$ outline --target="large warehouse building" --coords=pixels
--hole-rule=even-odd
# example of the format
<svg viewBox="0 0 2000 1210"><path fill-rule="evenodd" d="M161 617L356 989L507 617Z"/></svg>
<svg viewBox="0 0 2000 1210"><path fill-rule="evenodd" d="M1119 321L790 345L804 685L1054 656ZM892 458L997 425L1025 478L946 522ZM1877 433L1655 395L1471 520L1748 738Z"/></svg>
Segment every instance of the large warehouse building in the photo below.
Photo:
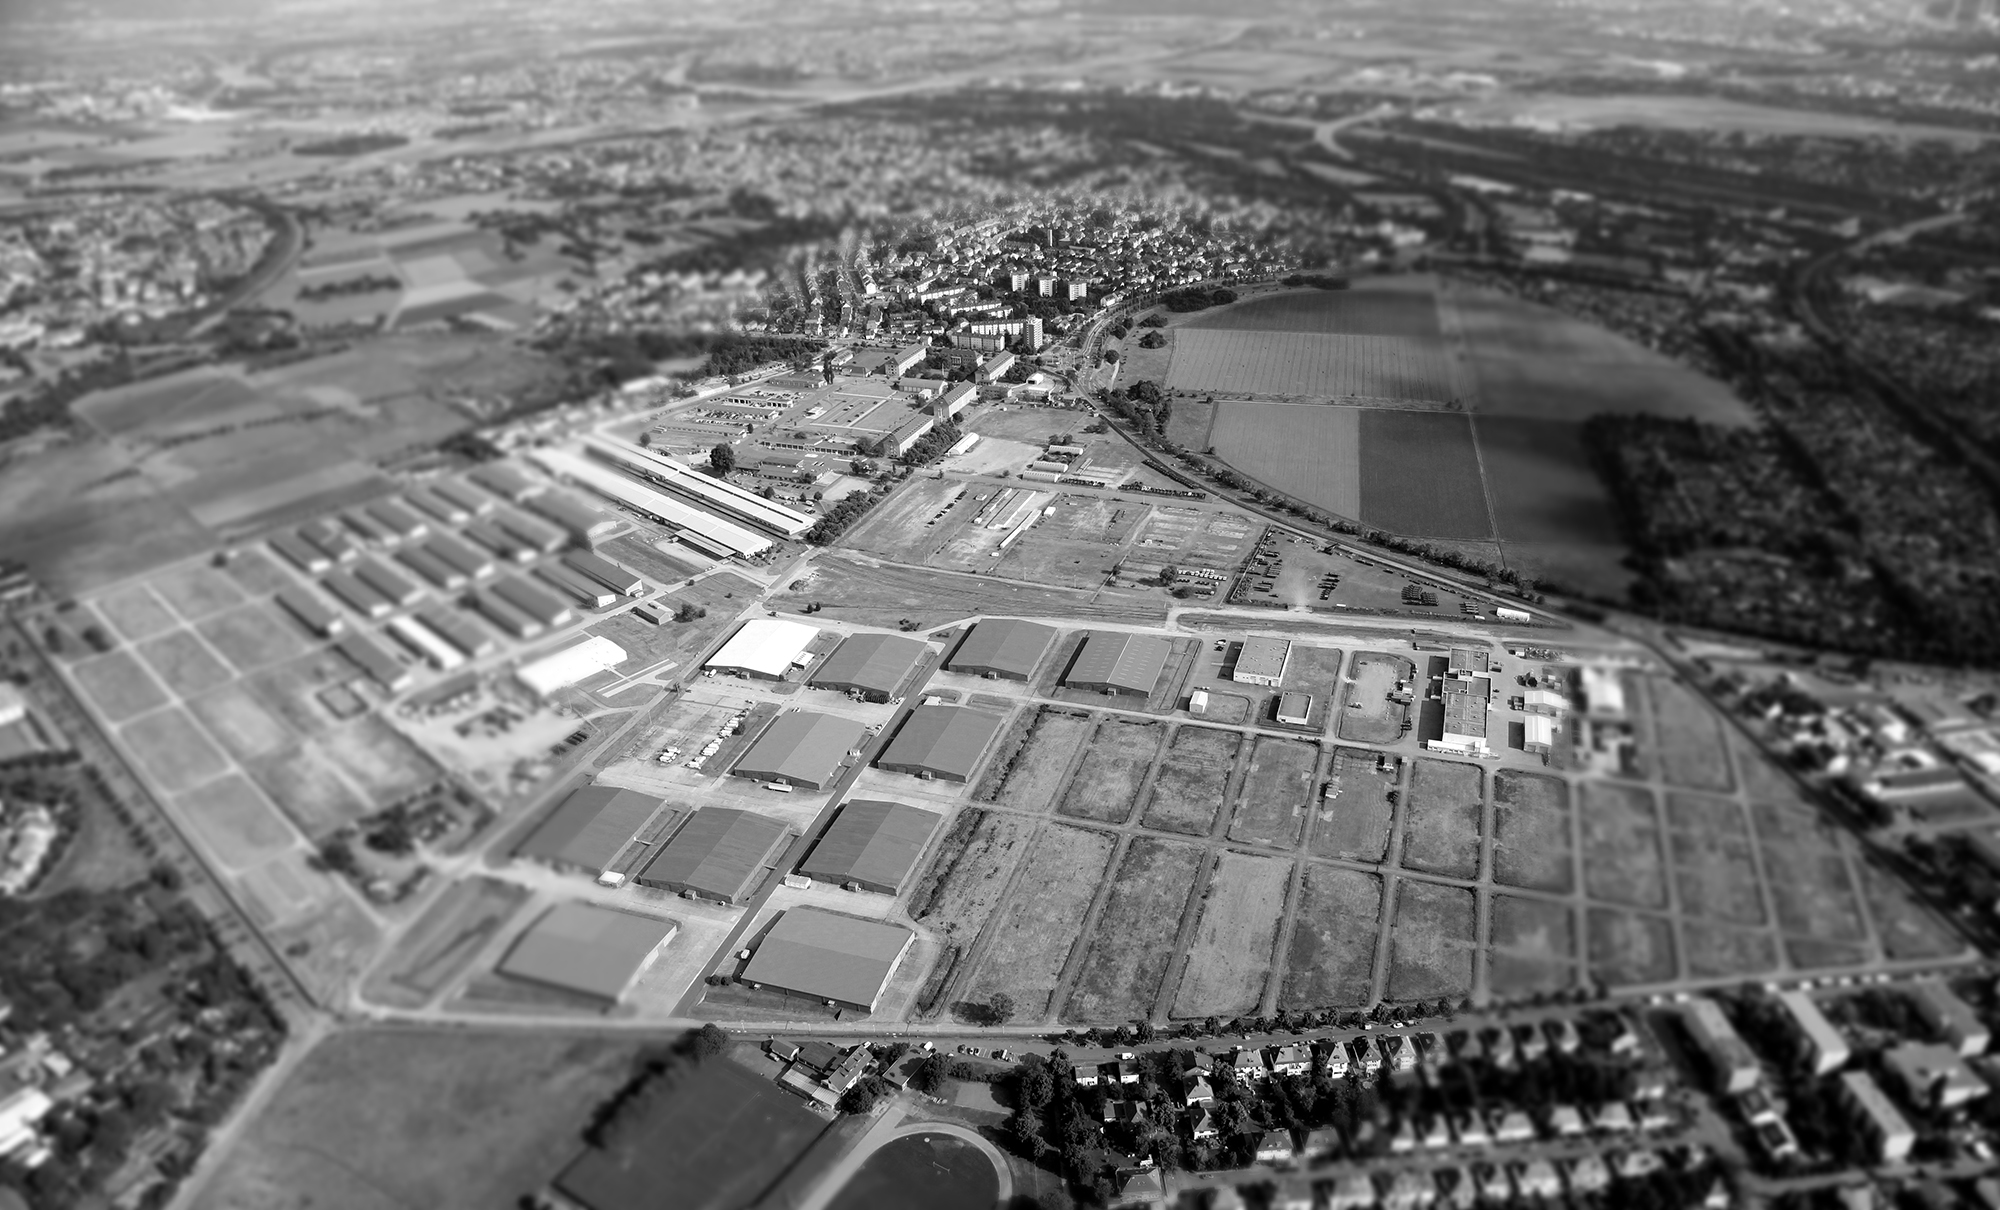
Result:
<svg viewBox="0 0 2000 1210"><path fill-rule="evenodd" d="M775 860L789 833L783 822L736 808L707 807L697 811L636 878L641 885L730 904L740 903L753 889L761 870Z"/></svg>
<svg viewBox="0 0 2000 1210"><path fill-rule="evenodd" d="M802 623L774 618L758 618L745 623L704 666L706 669L777 681L796 663L801 662L806 650L820 633L816 628Z"/></svg>
<svg viewBox="0 0 2000 1210"><path fill-rule="evenodd" d="M560 867L583 870L595 875L610 867L629 842L662 805L662 801L631 790L600 785L588 785L571 792L544 821L517 846L514 855Z"/></svg>
<svg viewBox="0 0 2000 1210"><path fill-rule="evenodd" d="M878 768L961 783L968 782L1005 721L1002 716L967 707L943 705L925 705L915 709L877 761Z"/></svg>
<svg viewBox="0 0 2000 1210"><path fill-rule="evenodd" d="M808 877L844 886L853 884L870 891L892 895L897 894L922 855L943 818L938 813L899 803L862 800L847 802L798 870Z"/></svg>
<svg viewBox="0 0 2000 1210"><path fill-rule="evenodd" d="M740 978L745 983L873 1013L882 993L915 939L908 929L809 907L798 907L786 911L759 944Z"/></svg>
<svg viewBox="0 0 2000 1210"><path fill-rule="evenodd" d="M860 749L866 736L866 728L858 722L837 716L805 711L793 711L780 715L757 738L732 771L735 775L819 790L830 788L850 754Z"/></svg>
<svg viewBox="0 0 2000 1210"><path fill-rule="evenodd" d="M618 1003L679 930L674 922L576 902L560 904L550 909L518 939L496 969L503 975L565 990L612 1004Z"/></svg>
<svg viewBox="0 0 2000 1210"><path fill-rule="evenodd" d="M1152 694L1172 652L1172 641L1163 637L1120 632L1092 631L1087 636L1064 681L1069 688L1146 698Z"/></svg>
<svg viewBox="0 0 2000 1210"><path fill-rule="evenodd" d="M1057 631L1050 627L1015 619L992 619L976 623L946 664L948 671L1027 681L1057 637Z"/></svg>
<svg viewBox="0 0 2000 1210"><path fill-rule="evenodd" d="M812 676L811 685L857 694L869 701L887 702L928 652L926 644L900 635L878 634L855 634L845 639Z"/></svg>
<svg viewBox="0 0 2000 1210"><path fill-rule="evenodd" d="M1243 643L1230 678L1237 682L1275 688L1281 685L1288 667L1291 644L1286 640L1271 638L1250 638Z"/></svg>

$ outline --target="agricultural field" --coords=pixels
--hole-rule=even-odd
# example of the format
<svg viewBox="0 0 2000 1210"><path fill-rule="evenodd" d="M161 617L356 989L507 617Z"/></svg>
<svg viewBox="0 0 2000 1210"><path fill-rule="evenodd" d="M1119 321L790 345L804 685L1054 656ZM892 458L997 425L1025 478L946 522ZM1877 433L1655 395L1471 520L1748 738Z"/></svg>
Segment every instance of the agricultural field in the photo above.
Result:
<svg viewBox="0 0 2000 1210"><path fill-rule="evenodd" d="M1440 344L1408 337L1182 328L1175 333L1175 347L1165 386L1172 391L1313 400L1419 401L1441 406L1457 399L1449 361Z"/></svg>
<svg viewBox="0 0 2000 1210"><path fill-rule="evenodd" d="M1131 839L1120 862L1064 1012L1065 1019L1080 1021L1119 1021L1152 1017L1172 958L1185 909L1197 883L1204 856L1201 847L1142 835Z"/></svg>
<svg viewBox="0 0 2000 1210"><path fill-rule="evenodd" d="M1338 734L1343 739L1362 743L1387 744L1395 742L1402 734L1402 723L1407 713L1406 705L1389 699L1399 681L1407 681L1414 674L1414 666L1407 658L1377 653L1360 653L1353 658L1347 692L1338 726Z"/></svg>
<svg viewBox="0 0 2000 1210"><path fill-rule="evenodd" d="M1101 722L1091 737L1081 765L1073 778L1059 810L1064 815L1110 823L1124 823L1130 816L1135 801L1160 746L1164 728L1157 724L1108 719Z"/></svg>
<svg viewBox="0 0 2000 1210"><path fill-rule="evenodd" d="M1397 884L1386 999L1401 1002L1438 997L1462 998L1472 991L1474 950L1477 946L1474 896L1467 890L1403 878Z"/></svg>
<svg viewBox="0 0 2000 1210"><path fill-rule="evenodd" d="M1688 687L1667 677L1651 676L1644 679L1657 739L1657 757L1663 779L1674 786L1725 793L1734 789L1721 722Z"/></svg>
<svg viewBox="0 0 2000 1210"><path fill-rule="evenodd" d="M1558 894L1570 893L1575 885L1568 784L1559 779L1501 768L1494 773L1495 829L1493 852L1495 880L1506 885Z"/></svg>
<svg viewBox="0 0 2000 1210"><path fill-rule="evenodd" d="M1310 289L1261 295L1203 314L1181 326L1199 330L1232 331L1284 331L1439 340L1441 336L1433 278L1367 278L1345 290L1325 291Z"/></svg>
<svg viewBox="0 0 2000 1210"><path fill-rule="evenodd" d="M1478 877L1483 821L1482 771L1475 765L1419 758L1414 762L1408 805L1405 811L1401 863L1404 868L1465 879Z"/></svg>
<svg viewBox="0 0 2000 1210"><path fill-rule="evenodd" d="M1172 1009L1173 1017L1187 1019L1212 1015L1225 1018L1255 1013L1262 1001L1270 975L1293 868L1291 861L1226 851L1220 854L1199 904L1199 917Z"/></svg>
<svg viewBox="0 0 2000 1210"><path fill-rule="evenodd" d="M987 926L986 949L964 999L985 1003L997 992L1012 996L1020 1020L1043 1020L1053 1009L1051 1001L1098 887L1103 883L1115 844L1113 835L1094 830L1047 823L1031 845L1019 887Z"/></svg>
<svg viewBox="0 0 2000 1210"><path fill-rule="evenodd" d="M246 778L238 773L232 773L174 797L176 811L224 865L239 873L297 845L299 835Z"/></svg>
<svg viewBox="0 0 2000 1210"><path fill-rule="evenodd" d="M1495 895L1492 900L1487 984L1493 995L1508 998L1566 989L1577 983L1575 913L1569 904L1508 895Z"/></svg>
<svg viewBox="0 0 2000 1210"><path fill-rule="evenodd" d="M1046 811L1053 805L1070 769L1096 726L1093 716L1045 706L1032 714L1025 713L1015 720L973 795L978 800L1030 811Z"/></svg>
<svg viewBox="0 0 2000 1210"><path fill-rule="evenodd" d="M1388 796L1396 789L1400 773L1393 761L1378 769L1378 754L1371 751L1341 747L1332 753L1327 779L1333 794L1322 800L1310 841L1313 855L1376 863L1385 858L1395 807Z"/></svg>
<svg viewBox="0 0 2000 1210"><path fill-rule="evenodd" d="M1594 900L1637 907L1665 908L1669 902L1657 819L1652 792L1640 787L1600 781L1584 782L1580 818L1586 891Z"/></svg>
<svg viewBox="0 0 2000 1210"><path fill-rule="evenodd" d="M1240 733L1204 727L1178 726L1157 771L1143 817L1145 827L1204 837L1212 833L1217 816L1226 802L1241 743Z"/></svg>
<svg viewBox="0 0 2000 1210"><path fill-rule="evenodd" d="M1308 863L1303 875L1294 930L1289 944L1279 1007L1292 1010L1350 1006L1367 1002L1373 996L1373 976L1382 906L1383 881L1377 875Z"/></svg>
<svg viewBox="0 0 2000 1210"><path fill-rule="evenodd" d="M1756 926L1767 922L1748 826L1742 809L1734 800L1708 798L1674 792L1667 795L1669 846L1683 914L1720 923Z"/></svg>
<svg viewBox="0 0 2000 1210"><path fill-rule="evenodd" d="M1228 829L1230 840L1286 848L1296 845L1313 789L1313 778L1320 751L1316 744L1262 736L1255 741L1236 814Z"/></svg>
<svg viewBox="0 0 2000 1210"><path fill-rule="evenodd" d="M1587 915L1588 965L1592 979L1611 988L1663 983L1676 978L1677 970L1672 926L1666 917L1592 906Z"/></svg>

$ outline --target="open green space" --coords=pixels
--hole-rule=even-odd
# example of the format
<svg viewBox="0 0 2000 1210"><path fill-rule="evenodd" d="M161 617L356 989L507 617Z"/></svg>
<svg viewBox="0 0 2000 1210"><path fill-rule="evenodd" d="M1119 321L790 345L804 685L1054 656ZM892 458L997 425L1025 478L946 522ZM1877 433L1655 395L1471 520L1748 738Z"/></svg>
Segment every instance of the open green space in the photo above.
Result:
<svg viewBox="0 0 2000 1210"><path fill-rule="evenodd" d="M1378 875L1309 863L1304 871L1294 929L1288 949L1279 1007L1292 1010L1350 1006L1365 1003L1371 998L1378 933L1382 909L1382 881Z"/></svg>
<svg viewBox="0 0 2000 1210"><path fill-rule="evenodd" d="M1193 845L1138 835L1127 846L1064 1013L1065 1019L1083 1022L1117 1022L1150 1017L1172 958L1184 910L1194 889L1203 851Z"/></svg>
<svg viewBox="0 0 2000 1210"><path fill-rule="evenodd" d="M1129 818L1138 793L1158 750L1166 729L1161 725L1114 719L1101 721L1090 740L1081 765L1072 779L1059 810L1064 815L1110 823L1123 823Z"/></svg>

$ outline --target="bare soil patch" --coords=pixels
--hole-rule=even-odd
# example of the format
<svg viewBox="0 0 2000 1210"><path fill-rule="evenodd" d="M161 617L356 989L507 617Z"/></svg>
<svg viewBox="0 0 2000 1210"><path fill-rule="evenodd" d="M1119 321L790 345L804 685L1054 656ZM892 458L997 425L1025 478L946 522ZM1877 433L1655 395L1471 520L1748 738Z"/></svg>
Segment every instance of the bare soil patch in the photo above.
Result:
<svg viewBox="0 0 2000 1210"><path fill-rule="evenodd" d="M1668 901L1658 824L1651 791L1637 786L1597 781L1584 783L1581 821L1586 890L1593 899L1630 906L1664 908Z"/></svg>
<svg viewBox="0 0 2000 1210"><path fill-rule="evenodd" d="M1398 785L1399 769L1393 761L1381 761L1374 751L1341 747L1332 753L1327 779L1329 794L1321 799L1309 846L1314 855L1378 863L1385 858L1395 808L1389 797Z"/></svg>
<svg viewBox="0 0 2000 1210"><path fill-rule="evenodd" d="M1503 884L1558 894L1570 893L1575 882L1568 786L1561 779L1503 769L1494 773L1495 820L1494 879Z"/></svg>
<svg viewBox="0 0 2000 1210"><path fill-rule="evenodd" d="M1130 816L1138 793L1160 745L1164 730L1163 726L1108 718L1099 724L1090 741L1088 750L1058 810L1064 815L1110 823L1124 823Z"/></svg>
<svg viewBox="0 0 2000 1210"><path fill-rule="evenodd" d="M996 991L1012 996L1020 1020L1041 1020L1051 1012L1050 1002L1098 887L1102 884L1116 842L1109 833L1048 823L1034 841L1017 889L994 918L990 942L966 998L984 1004Z"/></svg>

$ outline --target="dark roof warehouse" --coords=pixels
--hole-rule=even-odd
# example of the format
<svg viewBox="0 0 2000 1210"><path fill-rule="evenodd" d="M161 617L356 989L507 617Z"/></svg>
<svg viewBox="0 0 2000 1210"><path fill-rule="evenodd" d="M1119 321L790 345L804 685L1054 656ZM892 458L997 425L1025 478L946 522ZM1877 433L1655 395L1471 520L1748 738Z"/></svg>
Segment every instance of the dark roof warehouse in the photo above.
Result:
<svg viewBox="0 0 2000 1210"><path fill-rule="evenodd" d="M497 969L502 974L614 1002L618 1001L679 929L673 922L572 901L554 906L517 940Z"/></svg>
<svg viewBox="0 0 2000 1210"><path fill-rule="evenodd" d="M902 884L921 857L942 819L938 813L899 803L863 800L846 803L798 870L804 875L836 884L856 883L865 889L891 895L899 893Z"/></svg>
<svg viewBox="0 0 2000 1210"><path fill-rule="evenodd" d="M881 769L933 777L954 782L968 782L1004 721L1002 716L971 708L945 705L924 705L913 712L876 763Z"/></svg>
<svg viewBox="0 0 2000 1210"><path fill-rule="evenodd" d="M788 909L759 944L740 977L743 981L871 1012L915 937L911 931L894 925L851 917L808 906Z"/></svg>
<svg viewBox="0 0 2000 1210"><path fill-rule="evenodd" d="M660 800L626 789L592 784L573 791L515 850L516 856L597 872L608 868L630 840L662 804Z"/></svg>
<svg viewBox="0 0 2000 1210"><path fill-rule="evenodd" d="M887 701L924 656L928 648L922 642L898 635L878 634L855 634L846 638L810 678L814 686L855 693L874 701Z"/></svg>
<svg viewBox="0 0 2000 1210"><path fill-rule="evenodd" d="M1153 692L1172 650L1172 642L1164 637L1120 632L1092 631L1087 636L1064 682L1070 688L1147 697Z"/></svg>
<svg viewBox="0 0 2000 1210"><path fill-rule="evenodd" d="M759 872L773 860L788 834L786 826L777 820L747 811L718 807L699 809L638 876L637 881L645 886L677 892L691 892L699 897L729 904L740 902L752 889Z"/></svg>
<svg viewBox="0 0 2000 1210"><path fill-rule="evenodd" d="M1017 619L992 619L976 623L946 664L949 671L994 676L1026 681L1056 638L1058 632L1050 627Z"/></svg>
<svg viewBox="0 0 2000 1210"><path fill-rule="evenodd" d="M832 715L796 710L779 716L761 733L732 770L735 775L823 790L831 786L849 752L861 747L867 730L860 722Z"/></svg>

